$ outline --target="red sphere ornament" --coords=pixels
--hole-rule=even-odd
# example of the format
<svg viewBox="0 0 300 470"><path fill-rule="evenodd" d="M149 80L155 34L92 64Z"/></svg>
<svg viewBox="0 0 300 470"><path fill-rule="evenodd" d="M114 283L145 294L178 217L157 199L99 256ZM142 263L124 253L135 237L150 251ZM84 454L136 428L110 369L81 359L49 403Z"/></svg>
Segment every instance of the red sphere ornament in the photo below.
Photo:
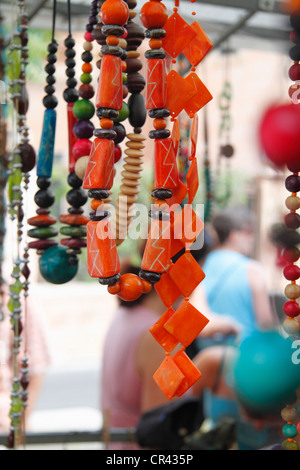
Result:
<svg viewBox="0 0 300 470"><path fill-rule="evenodd" d="M121 276L120 283L120 290L117 295L124 301L133 301L137 299L142 295L144 291L144 287L141 279L137 275L130 273L126 273Z"/></svg>
<svg viewBox="0 0 300 470"><path fill-rule="evenodd" d="M145 28L149 29L154 28L162 28L165 24L168 18L168 13L167 9L164 4L160 3L156 1L149 1L143 5L140 11L140 17L141 21Z"/></svg>
<svg viewBox="0 0 300 470"><path fill-rule="evenodd" d="M290 301L285 303L283 308L284 312L287 316L292 318L297 317L300 313L300 308L297 302L294 302Z"/></svg>
<svg viewBox="0 0 300 470"><path fill-rule="evenodd" d="M299 134L300 136L300 107L294 104L286 104L282 105L275 105L269 108L263 117L259 128L260 142L269 160L279 167L286 165L292 165L299 161L300 157Z"/></svg>
<svg viewBox="0 0 300 470"><path fill-rule="evenodd" d="M76 160L84 156L89 156L92 145L92 143L90 140L86 139L79 139L74 145L72 151L74 156Z"/></svg>
<svg viewBox="0 0 300 470"><path fill-rule="evenodd" d="M122 154L122 150L120 146L119 145L115 145L114 154L114 163L117 163L121 158Z"/></svg>
<svg viewBox="0 0 300 470"><path fill-rule="evenodd" d="M128 20L129 14L129 10L128 6L126 2L122 0L106 0L103 4L100 11L101 20L104 25L118 25L122 26L126 24Z"/></svg>
<svg viewBox="0 0 300 470"><path fill-rule="evenodd" d="M285 278L288 280L292 281L296 281L300 276L300 268L296 265L287 265L284 269L283 273Z"/></svg>

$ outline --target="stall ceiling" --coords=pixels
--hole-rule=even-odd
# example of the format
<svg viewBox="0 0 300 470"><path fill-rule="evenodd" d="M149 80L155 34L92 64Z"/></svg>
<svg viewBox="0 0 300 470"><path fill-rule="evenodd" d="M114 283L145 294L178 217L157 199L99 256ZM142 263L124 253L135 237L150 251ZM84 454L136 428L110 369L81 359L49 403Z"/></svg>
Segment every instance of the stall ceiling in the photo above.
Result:
<svg viewBox="0 0 300 470"><path fill-rule="evenodd" d="M179 12L189 22L194 21L193 10L197 12L196 18L214 43L216 49L229 42L232 48L255 48L281 51L286 50L290 28L288 16L282 11L282 1L278 0L196 0L195 4L187 0L181 0ZM51 22L51 13L53 1L49 0L26 0L27 7L32 27L50 28ZM72 0L71 4L72 12L73 31L83 29L89 14L90 0ZM57 23L57 29L65 30L67 25L67 0L57 0L57 7L58 16ZM11 21L11 10L12 0L1 0L0 11L7 21ZM174 5L174 0L165 0L164 3L170 11ZM144 4L146 0L137 0L137 11Z"/></svg>

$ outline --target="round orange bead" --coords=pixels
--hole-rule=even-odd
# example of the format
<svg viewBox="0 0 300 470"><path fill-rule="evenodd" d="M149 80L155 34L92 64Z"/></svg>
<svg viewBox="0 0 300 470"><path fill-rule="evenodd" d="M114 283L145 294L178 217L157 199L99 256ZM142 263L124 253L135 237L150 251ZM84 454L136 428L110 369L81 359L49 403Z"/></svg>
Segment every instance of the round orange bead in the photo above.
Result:
<svg viewBox="0 0 300 470"><path fill-rule="evenodd" d="M110 129L112 128L114 123L113 124L113 120L106 118L101 118L100 121L100 126L105 129Z"/></svg>
<svg viewBox="0 0 300 470"><path fill-rule="evenodd" d="M122 26L126 24L129 16L129 9L127 3L122 0L106 0L101 7L100 14L103 24L108 25L106 24L120 25Z"/></svg>
<svg viewBox="0 0 300 470"><path fill-rule="evenodd" d="M101 200L93 199L90 204L92 210L96 211L97 210L99 206L103 205L103 202Z"/></svg>
<svg viewBox="0 0 300 470"><path fill-rule="evenodd" d="M140 18L145 28L149 29L154 28L162 28L166 22L168 18L168 14L167 9L164 4L154 1L149 1L143 5L140 11Z"/></svg>
<svg viewBox="0 0 300 470"><path fill-rule="evenodd" d="M124 61L122 61L121 64L122 68L122 72L126 72L127 66L126 62Z"/></svg>
<svg viewBox="0 0 300 470"><path fill-rule="evenodd" d="M119 40L117 36L110 35L108 36L107 36L106 40L106 44L108 45L117 46L119 44Z"/></svg>
<svg viewBox="0 0 300 470"><path fill-rule="evenodd" d="M117 283L107 287L108 292L113 295L115 295L119 293L120 291L121 285L120 287L120 282L117 282Z"/></svg>
<svg viewBox="0 0 300 470"><path fill-rule="evenodd" d="M166 127L166 123L164 119L154 119L153 124L154 128L157 130L161 129L165 129Z"/></svg>
<svg viewBox="0 0 300 470"><path fill-rule="evenodd" d="M149 293L152 289L152 284L150 282L143 280L142 279L143 288L144 290L142 291L146 294Z"/></svg>
<svg viewBox="0 0 300 470"><path fill-rule="evenodd" d="M120 283L120 290L117 295L124 301L133 301L137 299L142 295L144 291L144 287L141 279L137 275L130 273L126 273L121 276Z"/></svg>
<svg viewBox="0 0 300 470"><path fill-rule="evenodd" d="M155 39L153 38L149 40L149 47L152 49L158 49L162 47L162 40L158 39Z"/></svg>
<svg viewBox="0 0 300 470"><path fill-rule="evenodd" d="M81 68L83 73L91 73L92 71L92 65L89 63L84 63Z"/></svg>

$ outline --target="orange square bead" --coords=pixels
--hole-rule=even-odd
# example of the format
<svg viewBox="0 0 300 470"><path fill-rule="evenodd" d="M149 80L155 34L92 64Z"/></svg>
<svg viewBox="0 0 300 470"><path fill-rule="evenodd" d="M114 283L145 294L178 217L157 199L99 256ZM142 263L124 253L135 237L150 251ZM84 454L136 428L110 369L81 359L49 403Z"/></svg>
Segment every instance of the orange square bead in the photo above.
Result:
<svg viewBox="0 0 300 470"><path fill-rule="evenodd" d="M157 293L166 307L171 307L181 294L181 292L170 276L170 271L162 274L159 282L155 283L155 289Z"/></svg>
<svg viewBox="0 0 300 470"><path fill-rule="evenodd" d="M166 204L167 203L170 208L174 205L180 205L185 198L187 194L187 187L179 178L177 187L172 189L172 197L166 200Z"/></svg>
<svg viewBox="0 0 300 470"><path fill-rule="evenodd" d="M172 357L175 363L184 375L184 379L179 386L176 392L176 396L179 397L183 395L186 391L200 379L202 375L201 373L194 364L184 351L180 350Z"/></svg>
<svg viewBox="0 0 300 470"><path fill-rule="evenodd" d="M173 308L169 308L149 330L152 335L155 339L167 352L171 352L178 344L178 340L165 330L164 327L165 322L176 312Z"/></svg>
<svg viewBox="0 0 300 470"><path fill-rule="evenodd" d="M196 113L210 101L211 101L213 97L209 91L200 79L196 73L191 73L185 78L185 82L189 84L193 88L194 92L193 97L185 102L184 108L187 113L190 117L193 117L195 113Z"/></svg>
<svg viewBox="0 0 300 470"><path fill-rule="evenodd" d="M188 189L188 204L192 204L193 201L198 190L199 184L198 167L196 158L194 158L191 163L189 170L186 176L186 180Z"/></svg>
<svg viewBox="0 0 300 470"><path fill-rule="evenodd" d="M188 248L192 245L204 227L204 223L203 223L195 212L190 204L186 204L182 210L179 214L175 215L173 229L174 239L181 241L183 247ZM172 251L170 256L173 256Z"/></svg>
<svg viewBox="0 0 300 470"><path fill-rule="evenodd" d="M195 31L196 35L193 40L187 46L182 52L188 60L192 66L197 66L211 49L214 46L210 40L201 27L198 22L194 22L189 26Z"/></svg>
<svg viewBox="0 0 300 470"><path fill-rule="evenodd" d="M201 282L205 278L205 274L197 262L194 258L190 253L186 253L180 257L172 267L170 271L170 276L181 292L184 297L188 297Z"/></svg>
<svg viewBox="0 0 300 470"><path fill-rule="evenodd" d="M168 399L170 399L174 397L177 390L184 378L183 374L170 356L166 356L162 363L156 371L153 376L153 378L161 390Z"/></svg>
<svg viewBox="0 0 300 470"><path fill-rule="evenodd" d="M196 93L195 87L194 83L186 80L178 73L175 70L171 70L167 76L167 101L166 108L169 109L172 117L176 117L185 107L190 101Z"/></svg>
<svg viewBox="0 0 300 470"><path fill-rule="evenodd" d="M165 323L164 328L180 342L183 346L187 347L199 334L207 324L210 321L203 315L188 301L184 301L181 306L177 309L170 319Z"/></svg>
<svg viewBox="0 0 300 470"><path fill-rule="evenodd" d="M173 58L177 57L188 45L192 41L196 38L197 32L176 12L170 16L164 26L166 33L165 37L162 40L162 46L165 51Z"/></svg>

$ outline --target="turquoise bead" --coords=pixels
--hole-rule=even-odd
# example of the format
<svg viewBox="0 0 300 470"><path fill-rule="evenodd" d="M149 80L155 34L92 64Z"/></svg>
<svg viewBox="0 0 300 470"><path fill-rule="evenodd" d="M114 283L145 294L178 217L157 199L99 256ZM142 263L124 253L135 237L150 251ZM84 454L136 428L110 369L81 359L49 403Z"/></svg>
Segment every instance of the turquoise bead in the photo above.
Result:
<svg viewBox="0 0 300 470"><path fill-rule="evenodd" d="M297 428L295 425L291 424L285 424L287 425L283 426L282 432L285 437L288 438L293 438L297 436L298 432L297 433Z"/></svg>
<svg viewBox="0 0 300 470"><path fill-rule="evenodd" d="M44 117L42 134L41 139L39 150L37 165L37 177L50 178L52 174L53 161L54 155L55 136L56 128L56 110L52 109L47 109L44 113Z"/></svg>
<svg viewBox="0 0 300 470"><path fill-rule="evenodd" d="M40 270L41 274L45 280L53 284L63 284L68 282L74 278L77 272L78 268L78 264L74 265L69 262L70 255L67 252L67 248L64 246L54 246L44 251L40 258L39 263Z"/></svg>
<svg viewBox="0 0 300 470"><path fill-rule="evenodd" d="M73 113L75 117L76 118L80 120L87 119L87 120L92 118L94 114L95 110L93 103L90 101L85 99L81 99L81 100L76 101L73 106Z"/></svg>

